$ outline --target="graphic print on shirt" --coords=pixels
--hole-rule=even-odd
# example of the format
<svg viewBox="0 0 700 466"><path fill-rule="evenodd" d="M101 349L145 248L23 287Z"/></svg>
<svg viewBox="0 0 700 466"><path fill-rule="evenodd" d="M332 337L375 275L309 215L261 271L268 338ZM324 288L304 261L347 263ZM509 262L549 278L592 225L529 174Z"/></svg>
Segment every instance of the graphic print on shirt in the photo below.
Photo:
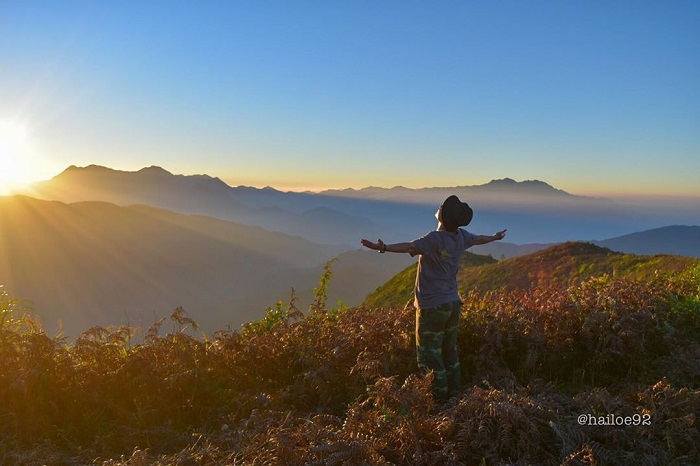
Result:
<svg viewBox="0 0 700 466"><path fill-rule="evenodd" d="M451 257L447 249L445 248L440 251L440 257L442 262L449 262L451 258Z"/></svg>

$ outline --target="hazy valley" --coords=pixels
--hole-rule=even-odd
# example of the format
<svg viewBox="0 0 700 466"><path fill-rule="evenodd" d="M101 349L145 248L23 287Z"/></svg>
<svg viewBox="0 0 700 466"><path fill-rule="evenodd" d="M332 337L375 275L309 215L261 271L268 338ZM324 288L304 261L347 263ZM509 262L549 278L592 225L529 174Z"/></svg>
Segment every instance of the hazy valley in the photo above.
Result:
<svg viewBox="0 0 700 466"><path fill-rule="evenodd" d="M122 206L94 201L69 204L18 196L0 198L0 283L14 296L28 299L28 311L41 317L46 329L53 334L61 323L64 332L72 338L94 325L127 325L147 327L179 305L193 315L207 333L230 324L234 328L263 316L265 308L280 300L289 300L292 287L296 289L298 297L307 304L326 261L342 252L337 246L319 245L302 238L198 215L185 215L145 206ZM395 257L384 260L365 250L342 255L336 266L339 287L329 294L334 303L342 297L360 303L366 294L408 263L407 258Z"/></svg>

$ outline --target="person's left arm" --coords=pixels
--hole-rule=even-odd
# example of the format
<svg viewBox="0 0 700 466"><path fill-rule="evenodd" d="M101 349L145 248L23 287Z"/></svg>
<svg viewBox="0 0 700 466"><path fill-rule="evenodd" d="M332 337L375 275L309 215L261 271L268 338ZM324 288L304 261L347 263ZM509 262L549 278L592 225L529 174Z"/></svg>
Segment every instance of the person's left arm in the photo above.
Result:
<svg viewBox="0 0 700 466"><path fill-rule="evenodd" d="M498 232L493 235L474 235L476 240L475 244L478 245L486 244L494 241L501 240L505 237L507 229L503 230Z"/></svg>

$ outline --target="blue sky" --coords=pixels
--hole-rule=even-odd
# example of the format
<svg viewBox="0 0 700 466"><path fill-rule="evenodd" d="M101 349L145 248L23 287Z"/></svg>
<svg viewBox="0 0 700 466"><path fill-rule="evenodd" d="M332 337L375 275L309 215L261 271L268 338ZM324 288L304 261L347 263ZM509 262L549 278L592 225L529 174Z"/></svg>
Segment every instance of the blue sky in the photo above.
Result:
<svg viewBox="0 0 700 466"><path fill-rule="evenodd" d="M1 1L0 8L0 135L11 142L0 145L0 164L24 170L26 178L48 179L69 165L97 164L130 171L157 164L175 173L208 173L234 185L275 186L283 190L402 185L411 187L483 184L496 178L539 179L576 194L679 194L700 196L700 3L693 1L480 2L356 1L232 1L222 2L148 1Z"/></svg>

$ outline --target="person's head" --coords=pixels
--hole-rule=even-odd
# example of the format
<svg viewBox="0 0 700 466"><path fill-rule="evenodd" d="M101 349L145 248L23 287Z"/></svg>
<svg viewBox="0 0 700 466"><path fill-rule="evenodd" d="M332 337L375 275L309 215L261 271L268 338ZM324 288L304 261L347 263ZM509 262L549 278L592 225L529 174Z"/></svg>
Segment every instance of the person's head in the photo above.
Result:
<svg viewBox="0 0 700 466"><path fill-rule="evenodd" d="M468 225L471 221L473 217L473 211L467 203L461 202L457 196L451 195L442 204L438 212L438 219L442 224L445 230L450 231L456 231L459 227Z"/></svg>

